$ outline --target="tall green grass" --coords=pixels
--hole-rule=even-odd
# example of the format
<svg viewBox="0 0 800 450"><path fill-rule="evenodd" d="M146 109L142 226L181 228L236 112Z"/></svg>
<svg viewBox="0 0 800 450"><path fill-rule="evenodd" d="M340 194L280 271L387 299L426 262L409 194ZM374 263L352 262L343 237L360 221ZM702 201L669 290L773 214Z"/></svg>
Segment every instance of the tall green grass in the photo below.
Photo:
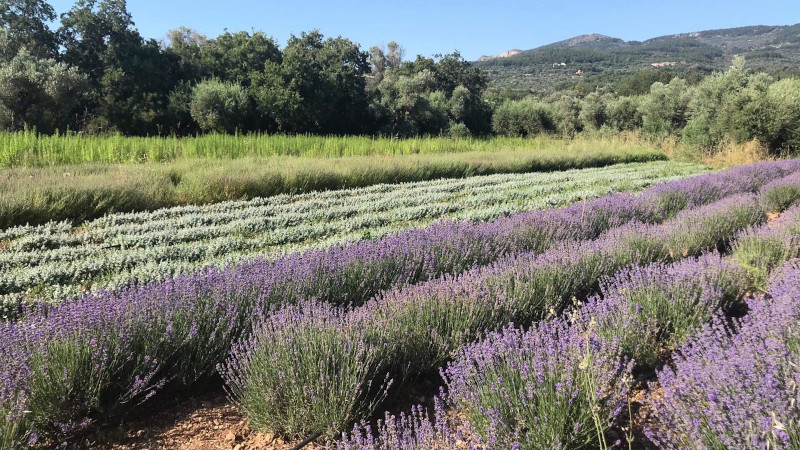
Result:
<svg viewBox="0 0 800 450"><path fill-rule="evenodd" d="M33 131L13 132L0 131L0 167L34 167L91 162L120 163L162 162L185 158L228 158L286 156L335 158L355 156L482 152L502 152L510 150L577 149L632 147L637 144L621 143L621 139L585 140L566 141L544 136L532 139L499 137L487 138L472 138L422 137L406 139L396 139L389 137L286 135L253 134L243 135L209 134L192 137L127 137L120 135L103 136L74 134L42 135Z"/></svg>
<svg viewBox="0 0 800 450"><path fill-rule="evenodd" d="M209 204L229 200L240 200L283 194L369 186L374 184L406 182L505 173L540 172L603 166L626 162L640 162L667 159L662 153L650 150L625 149L577 150L559 149L533 151L511 150L503 152L492 151L396 156L362 156L342 158L315 158L280 156L256 158L220 159L184 159L163 163L127 164L92 163L43 167L0 169L0 227L66 220L77 223L114 212L148 211L166 207L191 204Z"/></svg>

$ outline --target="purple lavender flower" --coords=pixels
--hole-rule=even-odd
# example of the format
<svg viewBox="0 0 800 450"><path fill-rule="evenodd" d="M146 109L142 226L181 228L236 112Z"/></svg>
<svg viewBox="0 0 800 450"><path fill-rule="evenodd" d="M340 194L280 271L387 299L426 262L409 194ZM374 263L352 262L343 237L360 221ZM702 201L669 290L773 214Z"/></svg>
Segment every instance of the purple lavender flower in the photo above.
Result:
<svg viewBox="0 0 800 450"><path fill-rule="evenodd" d="M572 318L579 325L596 321L598 329L598 334L609 340L617 340L624 354L636 360L637 365L646 368L652 368L658 363L661 350L670 349L684 341L692 332L708 322L718 313L743 308L742 298L747 286L743 270L716 254L708 254L697 258L692 258L672 264L658 263L642 267L625 268L601 284L602 295L591 298L586 305L579 309Z"/></svg>
<svg viewBox="0 0 800 450"><path fill-rule="evenodd" d="M665 448L798 448L800 444L800 409L798 405L798 387L800 372L796 363L800 354L800 330L797 326L800 318L800 266L791 263L770 284L770 296L751 301L749 314L737 325L730 327L720 318L702 330L692 341L681 347L672 367L665 367L658 375L658 384L650 387L655 393L649 399L654 411L651 422L647 424L646 432L652 441Z"/></svg>
<svg viewBox="0 0 800 450"><path fill-rule="evenodd" d="M607 429L626 405L632 364L623 359L615 342L600 339L592 329L571 326L561 318L541 323L526 331L510 326L497 333L490 333L483 342L464 347L442 373L449 389L448 398L455 409L466 414L468 422L485 440L497 440L498 447L507 448L514 446L533 449L574 447L605 438L597 431Z"/></svg>

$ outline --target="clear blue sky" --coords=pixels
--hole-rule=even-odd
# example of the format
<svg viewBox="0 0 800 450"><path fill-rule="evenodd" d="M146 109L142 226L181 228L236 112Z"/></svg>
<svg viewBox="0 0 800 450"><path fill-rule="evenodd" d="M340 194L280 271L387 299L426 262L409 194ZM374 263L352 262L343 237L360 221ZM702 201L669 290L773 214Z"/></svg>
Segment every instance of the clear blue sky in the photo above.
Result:
<svg viewBox="0 0 800 450"><path fill-rule="evenodd" d="M582 0L514 1L436 0L346 0L334 1L312 0L298 1L216 0L128 0L128 7L139 30L144 37L162 39L168 29L187 25L212 38L223 31L260 30L272 36L283 46L290 35L317 28L327 36L341 35L361 44L365 48L395 40L405 48L407 59L419 54L427 56L459 50L466 59L473 60L484 54L495 54L514 48L528 49L581 34L600 33L628 40L642 40L666 34L750 25L785 25L800 22L800 0L660 0L602 1ZM50 0L58 13L68 11L74 0Z"/></svg>

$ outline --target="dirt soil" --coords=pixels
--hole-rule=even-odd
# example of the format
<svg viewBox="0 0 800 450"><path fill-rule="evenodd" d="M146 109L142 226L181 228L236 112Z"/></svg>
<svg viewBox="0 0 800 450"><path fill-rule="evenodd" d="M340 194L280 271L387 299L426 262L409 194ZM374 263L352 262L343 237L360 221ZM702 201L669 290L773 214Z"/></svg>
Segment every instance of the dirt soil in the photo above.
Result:
<svg viewBox="0 0 800 450"><path fill-rule="evenodd" d="M122 424L116 428L107 429L87 439L86 448L94 449L142 450L146 449L211 450L287 450L293 448L296 442L285 442L271 435L253 431L248 426L246 420L239 410L224 395L212 395L190 399L153 416ZM323 448L310 444L303 449Z"/></svg>

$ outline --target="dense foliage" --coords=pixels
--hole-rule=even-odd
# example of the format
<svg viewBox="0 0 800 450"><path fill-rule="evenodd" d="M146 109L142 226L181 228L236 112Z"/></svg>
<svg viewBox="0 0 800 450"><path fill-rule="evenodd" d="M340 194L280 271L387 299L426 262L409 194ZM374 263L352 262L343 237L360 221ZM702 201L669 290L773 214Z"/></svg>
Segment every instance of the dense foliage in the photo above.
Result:
<svg viewBox="0 0 800 450"><path fill-rule="evenodd" d="M482 95L488 83L485 74L465 61L457 52L434 58L419 57L413 62L402 62L402 49L392 42L386 52L376 47L364 52L359 45L343 37L325 38L318 30L291 37L283 48L263 32L226 32L212 40L186 27L169 31L163 43L141 37L123 0L80 0L60 18L59 30L49 29L57 14L45 0L4 0L0 5L0 127L13 131L29 127L47 133L61 131L118 132L129 135L187 134L202 131L257 131L330 134L386 134L406 136L449 133L457 135L488 134L491 112Z"/></svg>
<svg viewBox="0 0 800 450"><path fill-rule="evenodd" d="M602 86L585 95L569 91L561 91L542 97L532 97L504 102L495 112L493 125L496 133L509 136L530 135L532 131L539 133L558 133L569 136L582 131L607 130L614 133L639 129L643 135L657 138L676 137L689 149L716 150L729 143L741 143L755 141L774 152L793 150L798 147L797 130L800 125L800 82L795 78L788 78L777 81L765 73L755 73L747 69L743 58L736 58L728 71L711 74L693 85L682 78L675 77L667 82L655 81L643 95L620 96L611 86Z"/></svg>
<svg viewBox="0 0 800 450"><path fill-rule="evenodd" d="M795 131L800 125L800 81L790 71L767 67L772 75L747 71L741 58L734 58L729 71L717 72L695 66L708 57L722 59L718 34L629 43L593 34L503 59L474 64L466 61L457 53L404 60L404 50L395 42L366 51L350 39L325 37L316 30L291 37L282 48L264 32L226 32L212 40L187 27L169 31L163 43L144 39L137 30L123 0L81 0L61 17L59 30L50 30L56 14L46 0L4 0L0 9L0 128L13 131L33 128L44 133L72 131L134 135L184 136L202 132L412 136L483 136L493 133L509 136L530 136L547 133L570 137L584 131L638 131L657 138L676 136L693 149L714 149L730 142L740 143L755 140L773 151L796 149L800 141ZM547 89L512 91L490 83L488 68L553 62L559 68L564 57L570 67L584 63L598 65L591 83L572 80ZM724 39L792 50L798 26L732 30ZM646 66L656 54L695 68L676 70ZM763 69L766 56L750 51L755 67ZM639 64L640 70L619 72L616 63ZM548 78L545 72L527 77L535 80ZM616 55L615 63L608 63L608 54Z"/></svg>

